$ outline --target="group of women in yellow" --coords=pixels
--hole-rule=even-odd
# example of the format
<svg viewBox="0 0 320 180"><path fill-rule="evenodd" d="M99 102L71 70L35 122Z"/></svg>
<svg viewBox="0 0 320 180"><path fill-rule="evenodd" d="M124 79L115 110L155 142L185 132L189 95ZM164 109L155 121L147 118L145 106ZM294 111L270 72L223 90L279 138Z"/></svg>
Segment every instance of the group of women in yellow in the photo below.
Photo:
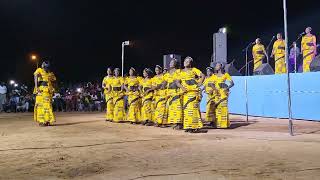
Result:
<svg viewBox="0 0 320 180"><path fill-rule="evenodd" d="M305 30L305 34L302 38L301 43L301 53L303 57L303 72L310 72L310 65L312 61L315 57L317 53L316 36L311 33L312 29L311 27L307 27ZM286 54L285 49L285 41L282 36L280 32L277 35L277 40L274 42L272 51L271 56L275 61L275 74L282 74L287 72L287 68L285 58ZM253 69L254 71L262 65L264 58L268 57L267 53L263 44L261 44L261 39L257 38L255 42L255 44L252 49L252 52L254 67Z"/></svg>
<svg viewBox="0 0 320 180"><path fill-rule="evenodd" d="M35 83L34 93L36 96L36 98L34 110L34 119L37 123L38 121L39 126L48 126L53 125L54 121L55 121L55 117L53 113L52 102L52 98L54 93L54 89L53 85L56 80L54 73L49 70L50 64L46 61L42 63L41 68L37 68L37 69L34 73L34 85Z"/></svg>
<svg viewBox="0 0 320 180"><path fill-rule="evenodd" d="M149 126L166 127L171 126L175 129L183 129L187 132L193 133L206 132L203 128L204 124L208 124L217 128L228 128L230 124L228 112L228 100L229 90L234 84L229 74L224 72L224 68L222 64L218 63L215 68L207 67L207 77L198 69L192 66L194 60L190 57L186 57L184 61L184 69L177 68L178 62L174 58L170 63L170 68L164 73L161 66L157 65L154 70L155 76L150 68L143 69L143 77L138 77L135 68L130 68L129 72L129 76L125 78L121 76L119 68L112 69L108 68L106 77L104 77L102 84L104 91L106 103L106 120L114 122L128 122L134 124L140 124ZM200 103L202 96L202 92L208 94L207 99L206 118L202 121L200 110Z"/></svg>

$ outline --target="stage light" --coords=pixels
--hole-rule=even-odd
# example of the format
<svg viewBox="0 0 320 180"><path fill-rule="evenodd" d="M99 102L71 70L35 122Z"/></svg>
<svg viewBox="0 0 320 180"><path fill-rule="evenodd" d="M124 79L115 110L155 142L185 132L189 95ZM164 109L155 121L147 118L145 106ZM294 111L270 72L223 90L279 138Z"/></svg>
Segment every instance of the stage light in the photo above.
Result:
<svg viewBox="0 0 320 180"><path fill-rule="evenodd" d="M32 56L31 54L31 59L33 60L37 60L37 56L33 54Z"/></svg>
<svg viewBox="0 0 320 180"><path fill-rule="evenodd" d="M14 84L14 87L18 87L18 84Z"/></svg>
<svg viewBox="0 0 320 180"><path fill-rule="evenodd" d="M223 27L219 29L219 32L222 33L227 33L227 28L225 27Z"/></svg>
<svg viewBox="0 0 320 180"><path fill-rule="evenodd" d="M125 46L126 46L130 45L130 41L125 41L123 42Z"/></svg>
<svg viewBox="0 0 320 180"><path fill-rule="evenodd" d="M82 89L81 91L81 88L77 88L77 92L81 93Z"/></svg>
<svg viewBox="0 0 320 180"><path fill-rule="evenodd" d="M15 81L14 80L10 80L10 85L14 85L15 83Z"/></svg>

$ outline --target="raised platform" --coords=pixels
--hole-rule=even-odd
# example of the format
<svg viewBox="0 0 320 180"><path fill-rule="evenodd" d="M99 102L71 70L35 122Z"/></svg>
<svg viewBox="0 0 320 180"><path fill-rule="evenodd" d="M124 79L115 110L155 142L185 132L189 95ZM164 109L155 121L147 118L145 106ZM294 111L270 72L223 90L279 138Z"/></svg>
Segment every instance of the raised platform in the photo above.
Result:
<svg viewBox="0 0 320 180"><path fill-rule="evenodd" d="M243 76L236 76L232 77L236 85L232 88L229 100L229 109L230 113L239 114L246 114L245 80L247 80L248 96L248 107L249 115L256 116L282 118L288 118L288 106L287 83L287 75L273 75L251 76L247 77ZM315 120L320 121L320 72L311 72L309 73L304 73L290 74L291 81L292 115L294 119ZM206 97L205 95L201 103L201 111L205 112L205 105Z"/></svg>

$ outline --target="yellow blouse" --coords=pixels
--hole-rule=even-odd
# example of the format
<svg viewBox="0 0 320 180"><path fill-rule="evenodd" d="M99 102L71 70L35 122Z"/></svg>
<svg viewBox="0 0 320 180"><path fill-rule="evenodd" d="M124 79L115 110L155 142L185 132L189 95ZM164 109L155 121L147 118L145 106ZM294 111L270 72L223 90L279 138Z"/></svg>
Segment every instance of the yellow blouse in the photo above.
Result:
<svg viewBox="0 0 320 180"><path fill-rule="evenodd" d="M153 83L151 78L143 78L145 79L140 79L140 85L142 89L142 92L145 98L149 98L153 96L153 92L151 91L150 90L148 94L145 94L146 92L147 91L151 89L152 89L152 85Z"/></svg>
<svg viewBox="0 0 320 180"><path fill-rule="evenodd" d="M104 84L105 85L104 90L105 95L106 94L109 88L110 89L111 89L111 85L113 78L112 76L105 76L102 82L102 84Z"/></svg>
<svg viewBox="0 0 320 180"><path fill-rule="evenodd" d="M115 95L121 95L124 93L121 90L122 85L124 84L124 80L123 77L113 77L110 81L110 86L112 90L112 93Z"/></svg>
<svg viewBox="0 0 320 180"><path fill-rule="evenodd" d="M259 59L264 57L265 56L264 51L265 53L265 49L264 45L260 44L255 44L257 45L254 45L252 49L253 57L255 59Z"/></svg>
<svg viewBox="0 0 320 180"><path fill-rule="evenodd" d="M165 80L164 77L164 75L157 75L155 76L154 76L152 81L152 83L153 81L152 86L157 88L157 89L154 93L155 95L160 96L164 96L166 91L162 86Z"/></svg>
<svg viewBox="0 0 320 180"><path fill-rule="evenodd" d="M233 80L232 79L231 76L227 73L226 73L221 76L216 76L215 81L216 79L215 84L215 86L218 90L221 97L221 99L226 98L228 96L228 92L224 89L227 88L227 84L224 83L228 80L229 81Z"/></svg>
<svg viewBox="0 0 320 180"><path fill-rule="evenodd" d="M167 72L163 77L164 80L167 84L167 88L166 92L168 96L173 96L177 94L178 93L180 93L180 90L176 85L175 81L179 79L180 77L181 70L179 69L175 70L173 73Z"/></svg>
<svg viewBox="0 0 320 180"><path fill-rule="evenodd" d="M215 82L217 77L215 77L217 76L213 74L213 75L209 77L205 77L207 78L205 79L203 84L205 89L205 91L208 95L209 94L211 90L211 93L214 93L209 95L212 95L216 93L212 90L215 90L211 87L214 86L215 88Z"/></svg>
<svg viewBox="0 0 320 180"><path fill-rule="evenodd" d="M189 91L195 91L199 90L198 83L198 79L195 77L200 77L202 73L199 69L195 68L193 68L189 70L182 70L180 74L181 81L181 85L187 89Z"/></svg>
<svg viewBox="0 0 320 180"><path fill-rule="evenodd" d="M276 40L273 45L273 50L274 54L279 54L284 55L285 53L285 41L282 39L278 39L280 40Z"/></svg>
<svg viewBox="0 0 320 180"><path fill-rule="evenodd" d="M315 50L316 47L313 45L316 44L316 38L313 34L312 36L305 36L303 37L301 42L302 50Z"/></svg>

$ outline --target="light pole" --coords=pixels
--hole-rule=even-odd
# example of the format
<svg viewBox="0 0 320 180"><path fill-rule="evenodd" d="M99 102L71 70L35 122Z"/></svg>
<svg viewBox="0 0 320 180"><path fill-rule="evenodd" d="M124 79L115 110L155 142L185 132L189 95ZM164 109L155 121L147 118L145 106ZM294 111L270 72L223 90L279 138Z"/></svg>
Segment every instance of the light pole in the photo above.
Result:
<svg viewBox="0 0 320 180"><path fill-rule="evenodd" d="M130 42L129 41L126 41L122 42L122 77L124 77L124 50L125 46L129 46L130 44Z"/></svg>

